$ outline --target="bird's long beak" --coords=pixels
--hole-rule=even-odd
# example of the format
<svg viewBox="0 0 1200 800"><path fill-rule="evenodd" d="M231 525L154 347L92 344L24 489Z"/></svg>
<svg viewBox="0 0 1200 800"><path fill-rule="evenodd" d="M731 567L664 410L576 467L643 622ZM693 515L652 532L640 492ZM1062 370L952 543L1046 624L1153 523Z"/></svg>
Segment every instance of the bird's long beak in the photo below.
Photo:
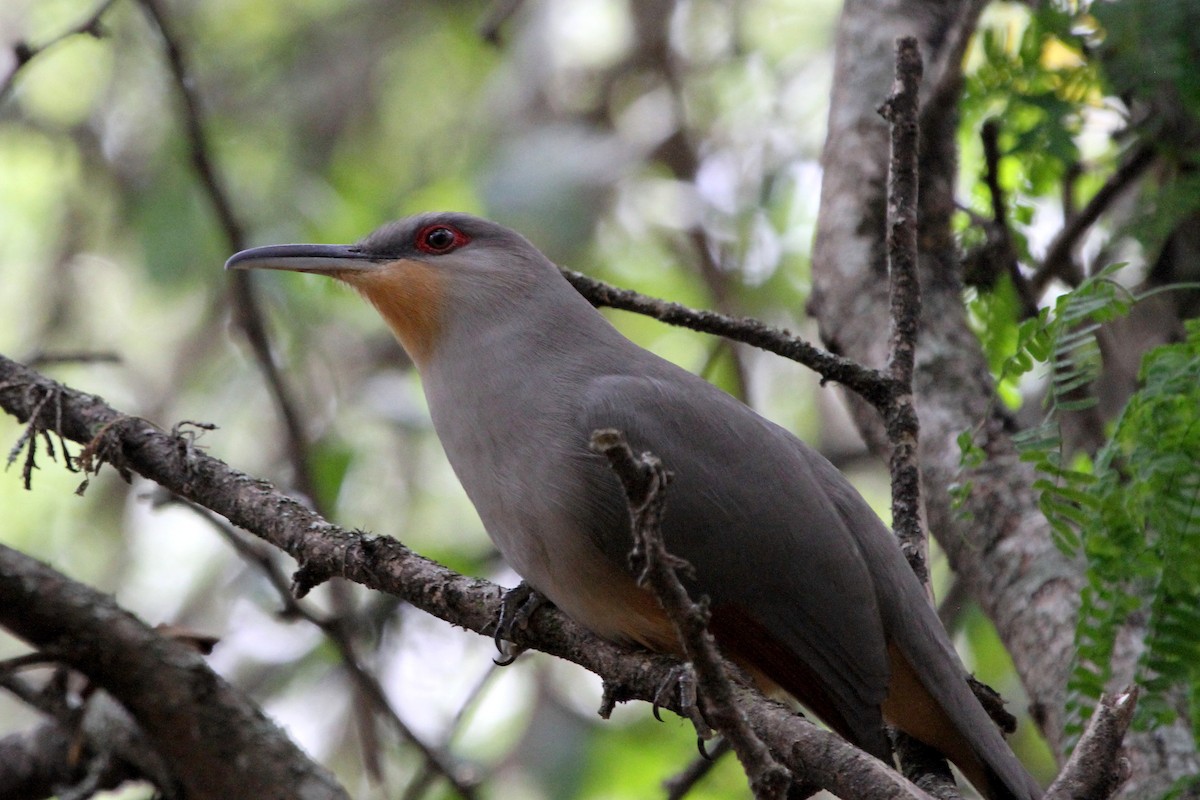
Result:
<svg viewBox="0 0 1200 800"><path fill-rule="evenodd" d="M393 259L373 257L366 254L356 245L288 244L259 247L242 251L229 258L225 264L225 269L269 269L321 274L335 276L341 273L373 270Z"/></svg>

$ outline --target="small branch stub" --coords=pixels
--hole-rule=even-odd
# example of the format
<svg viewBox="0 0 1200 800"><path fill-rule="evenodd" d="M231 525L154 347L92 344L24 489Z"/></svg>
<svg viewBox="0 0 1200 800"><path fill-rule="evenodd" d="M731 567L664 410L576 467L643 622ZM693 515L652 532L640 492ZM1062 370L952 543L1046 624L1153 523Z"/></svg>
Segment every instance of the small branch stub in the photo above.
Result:
<svg viewBox="0 0 1200 800"><path fill-rule="evenodd" d="M1081 798L1104 800L1113 796L1129 776L1130 766L1127 760L1121 757L1121 746L1136 709L1138 694L1137 687L1131 686L1114 695L1102 695L1091 720L1066 765L1045 793L1044 800L1074 800Z"/></svg>

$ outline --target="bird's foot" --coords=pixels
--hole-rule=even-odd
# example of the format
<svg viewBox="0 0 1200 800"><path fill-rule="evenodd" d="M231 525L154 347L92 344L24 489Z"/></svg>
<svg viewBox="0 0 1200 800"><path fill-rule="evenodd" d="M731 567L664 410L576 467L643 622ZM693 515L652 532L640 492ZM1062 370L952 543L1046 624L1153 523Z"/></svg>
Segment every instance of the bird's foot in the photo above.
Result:
<svg viewBox="0 0 1200 800"><path fill-rule="evenodd" d="M546 597L523 581L504 594L493 638L497 649L502 657L494 662L500 666L508 666L519 656L523 649L511 641L513 631L525 629L532 614L549 602Z"/></svg>
<svg viewBox="0 0 1200 800"><path fill-rule="evenodd" d="M662 722L659 712L660 707L674 705L671 700L677 700L677 712L692 722L698 735L698 746L702 755L708 757L703 744L715 734L705 719L699 706L696 676L690 663L683 663L673 668L657 689L652 706L652 711L655 718Z"/></svg>

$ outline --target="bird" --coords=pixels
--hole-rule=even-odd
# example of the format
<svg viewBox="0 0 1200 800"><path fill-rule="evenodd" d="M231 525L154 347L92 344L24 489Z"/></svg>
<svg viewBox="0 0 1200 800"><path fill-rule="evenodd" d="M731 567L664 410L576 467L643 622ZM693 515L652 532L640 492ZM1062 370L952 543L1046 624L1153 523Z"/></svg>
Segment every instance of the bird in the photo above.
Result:
<svg viewBox="0 0 1200 800"><path fill-rule="evenodd" d="M465 213L436 211L386 224L353 245L289 244L251 248L230 257L225 268L281 270L329 276L350 286L373 305L415 364L444 453L498 550L527 585L592 632L609 640L678 655L681 649L665 612L630 571L631 525L623 489L605 460L588 446L594 430L617 429L636 452L652 451L674 474L661 527L668 551L690 563L689 592L709 598L710 630L722 651L767 689L784 691L854 745L892 765L885 721L946 755L988 800L1034 800L1042 794L968 684L968 673L889 529L836 467L797 437L707 381L628 340L573 287L555 264L516 231Z"/></svg>

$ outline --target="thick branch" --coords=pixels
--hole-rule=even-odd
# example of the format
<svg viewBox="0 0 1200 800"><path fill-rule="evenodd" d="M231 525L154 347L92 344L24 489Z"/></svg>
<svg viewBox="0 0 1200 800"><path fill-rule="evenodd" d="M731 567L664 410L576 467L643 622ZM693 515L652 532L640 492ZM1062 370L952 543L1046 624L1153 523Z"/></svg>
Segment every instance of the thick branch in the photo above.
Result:
<svg viewBox="0 0 1200 800"><path fill-rule="evenodd" d="M296 558L302 566L295 579L301 592L334 574L397 596L438 617L478 633L489 633L499 616L501 589L487 581L467 578L418 555L392 539L339 528L265 482L238 471L145 421L120 414L96 397L68 389L0 355L0 407L24 422L45 395L58 395L38 411L37 425L91 446L85 449L122 469L131 470L196 503L218 513ZM836 736L750 689L735 687L734 694L758 736L768 745L776 758L795 773L841 797L884 798L925 797L893 770ZM618 687L621 700L652 700L676 663L671 658L632 651L596 637L551 608L531 618L527 627L512 630L515 645L535 648L573 662L603 677L608 685Z"/></svg>
<svg viewBox="0 0 1200 800"><path fill-rule="evenodd" d="M1128 687L1116 695L1102 695L1087 728L1060 774L1047 790L1043 800L1105 800L1113 796L1130 775L1130 763L1120 756L1123 739L1133 719L1138 695L1136 687Z"/></svg>
<svg viewBox="0 0 1200 800"><path fill-rule="evenodd" d="M283 786L291 794L314 799L348 797L324 770L309 761L259 709L210 670L199 654L183 643L160 635L105 596L10 548L0 545L0 624L54 658L81 671L120 701L137 719L189 798L225 798L232 800L277 796Z"/></svg>
<svg viewBox="0 0 1200 800"><path fill-rule="evenodd" d="M32 730L12 734L0 739L0 796L10 800L41 800L61 792L62 787L72 787L89 778L97 789L113 789L127 781L139 777L126 764L110 761L94 770L90 753L79 753L76 733L56 723L46 723Z"/></svg>

